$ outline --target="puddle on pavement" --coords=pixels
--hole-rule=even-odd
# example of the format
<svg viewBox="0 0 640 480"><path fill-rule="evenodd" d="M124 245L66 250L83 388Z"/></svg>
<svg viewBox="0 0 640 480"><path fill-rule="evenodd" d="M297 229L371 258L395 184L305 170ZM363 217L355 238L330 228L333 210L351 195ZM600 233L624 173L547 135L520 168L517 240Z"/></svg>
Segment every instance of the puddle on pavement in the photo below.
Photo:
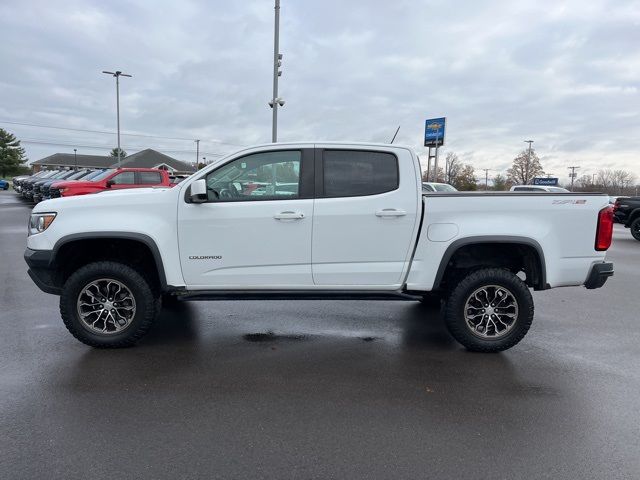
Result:
<svg viewBox="0 0 640 480"><path fill-rule="evenodd" d="M286 341L298 341L307 339L307 336L299 334L275 334L274 332L268 331L269 332L253 333L249 333L242 336L246 341L255 342L270 342L283 340Z"/></svg>

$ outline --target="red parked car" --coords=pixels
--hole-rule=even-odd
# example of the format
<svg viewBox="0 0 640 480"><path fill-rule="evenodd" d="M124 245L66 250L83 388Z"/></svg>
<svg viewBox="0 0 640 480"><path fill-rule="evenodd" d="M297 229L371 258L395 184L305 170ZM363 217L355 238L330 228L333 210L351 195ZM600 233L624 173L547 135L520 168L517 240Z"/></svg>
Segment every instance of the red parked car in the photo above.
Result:
<svg viewBox="0 0 640 480"><path fill-rule="evenodd" d="M110 189L122 189L161 186L169 187L173 186L170 182L169 176L166 170L142 168L121 168L119 169L109 169L87 181L78 180L65 182L66 181L57 182L52 185L50 191L51 198L81 195L96 193Z"/></svg>

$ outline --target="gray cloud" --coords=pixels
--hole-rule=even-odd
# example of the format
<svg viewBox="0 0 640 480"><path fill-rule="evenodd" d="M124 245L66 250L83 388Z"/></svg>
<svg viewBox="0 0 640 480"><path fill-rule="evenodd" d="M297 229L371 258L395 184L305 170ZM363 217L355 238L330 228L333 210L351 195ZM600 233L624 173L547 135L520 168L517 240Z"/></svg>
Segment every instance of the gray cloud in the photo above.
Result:
<svg viewBox="0 0 640 480"><path fill-rule="evenodd" d="M584 174L602 167L629 168L640 176L637 164L640 133L640 49L640 7L636 1L617 0L582 2L572 0L545 5L532 1L406 1L358 0L349 2L282 0L281 48L284 55L281 95L288 101L280 116L280 140L339 139L387 142L401 123L398 141L419 149L425 117L447 115L449 124L446 150L452 150L478 168L503 169L524 146L523 139L532 138L547 170L566 177L566 165L581 164ZM124 131L185 138L201 138L206 154L224 153L235 147L214 140L240 145L270 141L270 115L273 1L244 2L199 1L161 2L72 1L66 3L27 0L0 4L0 27L4 40L0 45L0 120L100 130L114 130L114 82L99 71L118 68L135 76L122 81L122 123ZM81 150L91 153L85 146L115 144L113 136L0 124L28 140L82 145ZM133 151L150 145L182 159L193 159L193 141L124 137L124 148ZM31 159L73 147L24 143Z"/></svg>

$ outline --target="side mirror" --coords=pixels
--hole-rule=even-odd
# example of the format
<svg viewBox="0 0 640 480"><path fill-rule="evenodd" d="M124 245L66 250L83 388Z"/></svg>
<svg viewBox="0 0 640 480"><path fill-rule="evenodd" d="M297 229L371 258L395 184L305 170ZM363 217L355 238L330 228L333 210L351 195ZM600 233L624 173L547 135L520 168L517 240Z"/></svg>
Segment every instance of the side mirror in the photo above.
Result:
<svg viewBox="0 0 640 480"><path fill-rule="evenodd" d="M115 183L116 182L112 179L111 179L106 182L106 186L107 188L111 188Z"/></svg>
<svg viewBox="0 0 640 480"><path fill-rule="evenodd" d="M190 198L192 203L203 203L208 200L206 180L204 179L199 179L190 184Z"/></svg>

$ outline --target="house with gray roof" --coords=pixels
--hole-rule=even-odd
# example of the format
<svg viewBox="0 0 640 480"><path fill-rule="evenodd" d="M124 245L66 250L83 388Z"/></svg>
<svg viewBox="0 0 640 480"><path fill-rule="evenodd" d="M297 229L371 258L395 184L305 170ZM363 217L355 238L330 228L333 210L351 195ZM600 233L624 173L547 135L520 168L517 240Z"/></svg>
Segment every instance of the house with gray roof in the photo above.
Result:
<svg viewBox="0 0 640 480"><path fill-rule="evenodd" d="M106 156L88 155L68 153L56 153L31 163L32 168L36 172L42 169L63 168L118 168L117 159L111 156ZM157 168L166 170L173 174L192 174L196 169L190 164L176 159L152 149L146 149L121 159L121 166L132 168Z"/></svg>

